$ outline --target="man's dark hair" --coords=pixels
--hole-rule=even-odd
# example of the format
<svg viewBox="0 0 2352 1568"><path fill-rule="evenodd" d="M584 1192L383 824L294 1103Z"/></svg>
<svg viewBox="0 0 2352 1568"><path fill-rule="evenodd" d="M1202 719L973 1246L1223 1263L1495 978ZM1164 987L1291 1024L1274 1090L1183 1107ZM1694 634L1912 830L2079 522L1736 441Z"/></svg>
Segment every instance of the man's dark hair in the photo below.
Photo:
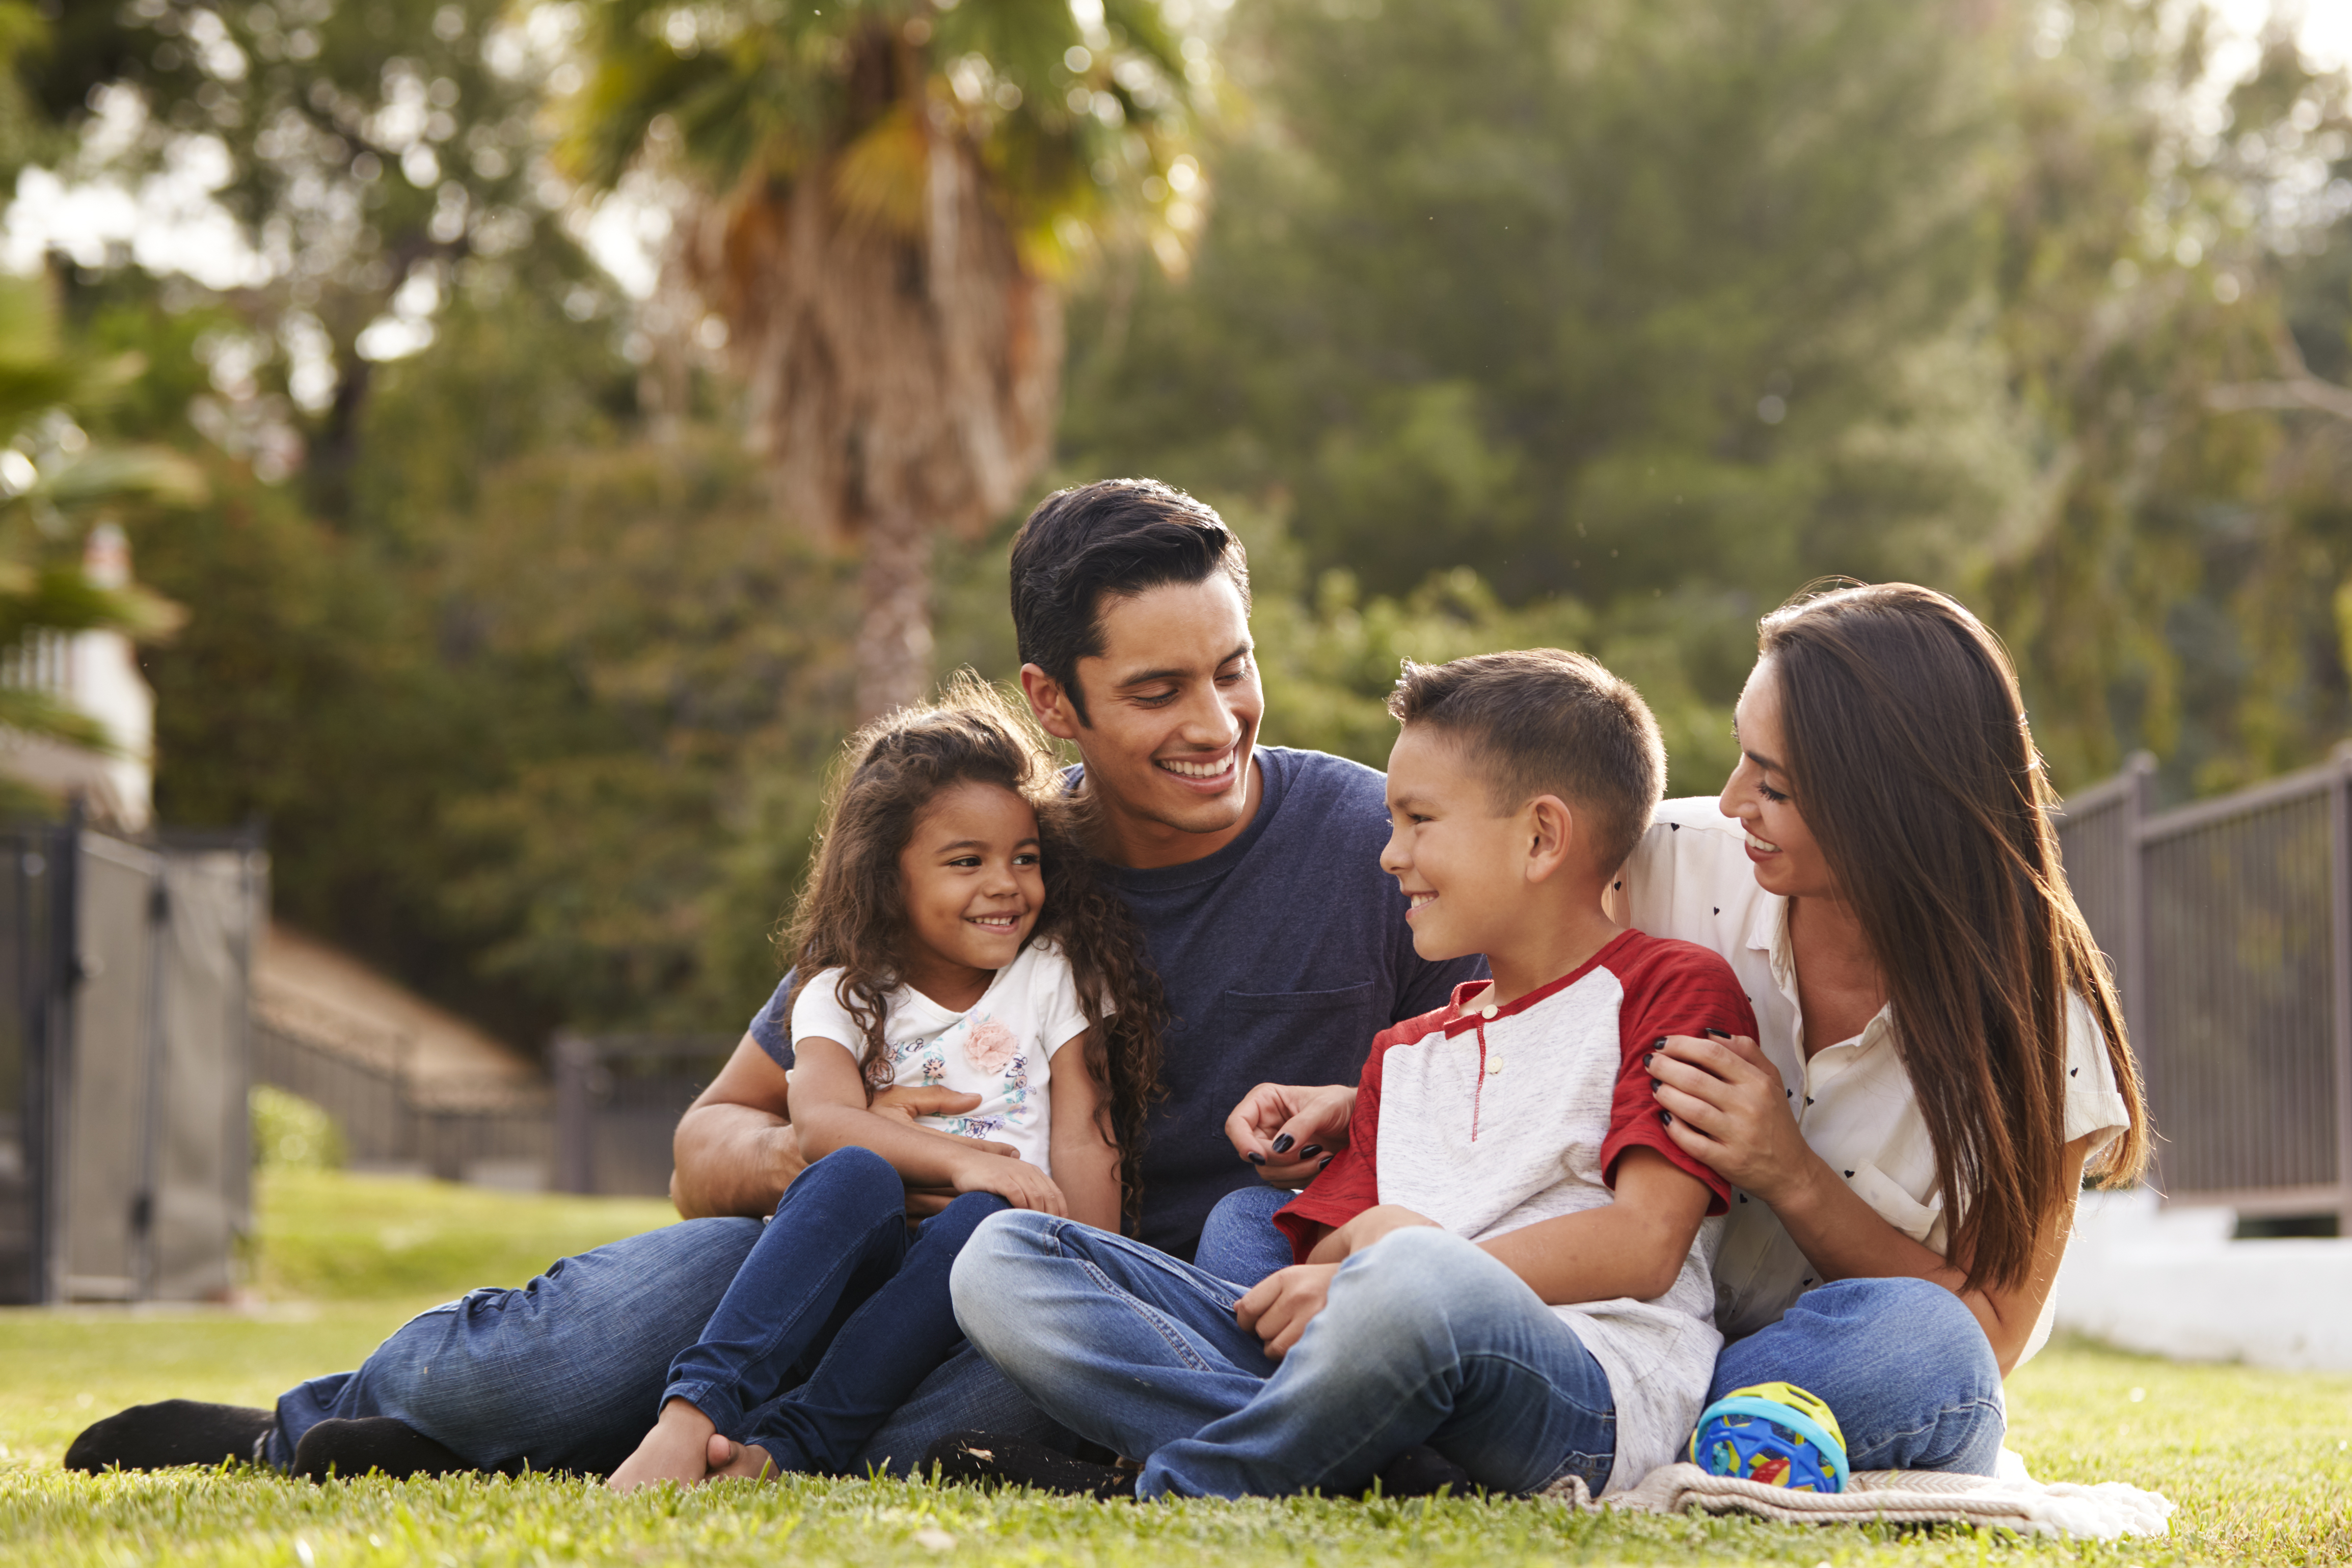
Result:
<svg viewBox="0 0 2352 1568"><path fill-rule="evenodd" d="M1251 599L1244 545L1210 506L1155 479L1108 479L1056 492L1036 506L1015 536L1011 555L1011 609L1021 661L1037 666L1066 690L1081 723L1090 722L1076 679L1077 663L1103 652L1100 613L1104 597L1130 598L1164 584L1199 583L1221 570L1237 588L1246 612Z"/></svg>
<svg viewBox="0 0 2352 1568"><path fill-rule="evenodd" d="M1580 814L1601 868L1612 869L1626 859L1648 826L1665 784L1665 753L1654 717L1634 688L1588 656L1548 648L1475 655L1434 667L1406 660L1387 707L1403 726L1424 726L1456 741L1485 776L1496 811L1507 815L1542 794L1556 795Z"/></svg>

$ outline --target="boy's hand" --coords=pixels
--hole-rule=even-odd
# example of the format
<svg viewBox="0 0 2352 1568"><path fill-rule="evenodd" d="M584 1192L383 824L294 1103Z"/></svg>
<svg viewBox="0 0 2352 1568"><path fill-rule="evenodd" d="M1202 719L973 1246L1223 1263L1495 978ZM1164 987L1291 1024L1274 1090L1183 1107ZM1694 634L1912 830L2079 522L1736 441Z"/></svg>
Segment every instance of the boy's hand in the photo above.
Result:
<svg viewBox="0 0 2352 1568"><path fill-rule="evenodd" d="M1769 1205L1790 1180L1801 1180L1815 1162L1799 1127L1791 1098L1778 1071L1751 1037L1669 1037L1647 1063L1658 1105L1672 1115L1665 1130L1677 1146L1709 1165L1722 1177Z"/></svg>
<svg viewBox="0 0 2352 1568"><path fill-rule="evenodd" d="M1260 1084L1248 1092L1227 1119L1224 1131L1238 1154L1256 1167L1262 1179L1277 1185L1300 1186L1310 1181L1335 1152L1347 1146L1357 1091L1351 1085L1298 1086Z"/></svg>
<svg viewBox="0 0 2352 1568"><path fill-rule="evenodd" d="M1265 1342L1267 1357L1279 1362L1297 1342L1307 1326L1326 1303L1330 1279L1338 1271L1338 1264L1305 1264L1283 1268L1260 1282L1240 1299L1235 1309L1237 1324L1245 1331L1254 1331Z"/></svg>
<svg viewBox="0 0 2352 1568"><path fill-rule="evenodd" d="M1061 1190L1043 1171L1016 1158L1008 1159L985 1155L959 1164L955 1172L956 1193L988 1192L1001 1195L1014 1207L1045 1213L1059 1217L1069 1217L1068 1205Z"/></svg>

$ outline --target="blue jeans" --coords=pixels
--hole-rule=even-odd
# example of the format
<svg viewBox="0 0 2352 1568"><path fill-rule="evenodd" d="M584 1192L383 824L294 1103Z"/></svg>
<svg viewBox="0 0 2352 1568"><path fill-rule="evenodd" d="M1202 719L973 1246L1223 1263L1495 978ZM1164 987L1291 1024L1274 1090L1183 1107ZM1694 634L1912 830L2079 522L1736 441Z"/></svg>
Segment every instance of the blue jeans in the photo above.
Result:
<svg viewBox="0 0 2352 1568"><path fill-rule="evenodd" d="M1725 1347L1707 1396L1710 1402L1738 1387L1781 1380L1807 1389L1830 1405L1846 1439L1852 1468L1937 1470L1990 1476L2002 1445L2006 1422L2001 1375L1994 1353L1973 1313L1948 1289L1916 1278L1848 1279L1804 1293L1779 1321Z"/></svg>
<svg viewBox="0 0 2352 1568"><path fill-rule="evenodd" d="M909 1237L902 1180L887 1159L853 1146L816 1161L793 1181L697 1342L676 1358L661 1401L684 1398L729 1436L763 1447L781 1470L835 1474L850 1472L862 1446L930 1373L963 1345L947 1295L949 1271L958 1249L981 1220L1009 1206L989 1192L961 1194Z"/></svg>
<svg viewBox="0 0 2352 1568"><path fill-rule="evenodd" d="M484 1288L412 1319L378 1347L357 1370L309 1380L279 1397L266 1458L283 1470L310 1426L327 1418L394 1417L482 1468L611 1472L632 1452L656 1415L672 1361L695 1342L763 1231L755 1218L715 1218L682 1222L558 1261L520 1289ZM968 1346L931 1374L863 1449L857 1463L906 1476L937 1438L961 1428L1026 1436L1066 1450L1075 1442Z"/></svg>
<svg viewBox="0 0 2352 1568"><path fill-rule="evenodd" d="M1342 1264L1331 1280L1327 1305L1279 1363L1234 1318L1240 1288L1133 1241L1032 1212L1006 1212L982 1223L960 1255L950 1279L956 1313L969 1340L1041 1407L1083 1436L1145 1461L1139 1496L1231 1496L1360 1491L1392 1458L1426 1442L1488 1489L1528 1493L1574 1472L1597 1495L1607 1483L1615 1447L1615 1411L1606 1375L1570 1327L1504 1266L1465 1239L1434 1228L1400 1231Z"/></svg>
<svg viewBox="0 0 2352 1568"><path fill-rule="evenodd" d="M1246 1289L1295 1261L1289 1239L1272 1224L1272 1215L1297 1195L1294 1192L1262 1184L1234 1191L1217 1203L1206 1221L1192 1262L1202 1271Z"/></svg>

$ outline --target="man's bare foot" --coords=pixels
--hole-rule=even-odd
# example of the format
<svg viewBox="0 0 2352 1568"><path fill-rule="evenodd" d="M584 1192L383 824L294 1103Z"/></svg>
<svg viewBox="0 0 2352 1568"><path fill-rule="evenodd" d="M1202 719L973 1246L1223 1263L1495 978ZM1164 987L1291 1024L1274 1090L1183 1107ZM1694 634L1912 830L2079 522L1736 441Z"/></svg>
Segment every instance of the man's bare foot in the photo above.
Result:
<svg viewBox="0 0 2352 1568"><path fill-rule="evenodd" d="M687 1400L675 1397L665 1404L656 1423L628 1458L607 1480L608 1489L624 1493L665 1480L689 1487L707 1479L709 1470L705 1459L716 1430L712 1422Z"/></svg>
<svg viewBox="0 0 2352 1568"><path fill-rule="evenodd" d="M715 1431L707 1446L708 1479L725 1477L758 1479L771 1479L780 1473L772 1458L764 1449L754 1446L739 1444Z"/></svg>

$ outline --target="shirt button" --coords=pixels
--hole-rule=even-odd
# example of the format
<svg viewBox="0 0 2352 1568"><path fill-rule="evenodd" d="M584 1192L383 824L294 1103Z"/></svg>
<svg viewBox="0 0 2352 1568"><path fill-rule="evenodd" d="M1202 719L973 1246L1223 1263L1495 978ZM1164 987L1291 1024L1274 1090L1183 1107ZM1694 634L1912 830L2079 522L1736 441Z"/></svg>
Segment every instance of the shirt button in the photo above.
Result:
<svg viewBox="0 0 2352 1568"><path fill-rule="evenodd" d="M1485 1071L1487 1076L1497 1076L1503 1069L1503 1063L1501 1058L1490 1056L1486 1062Z"/></svg>
<svg viewBox="0 0 2352 1568"><path fill-rule="evenodd" d="M1495 1005L1490 1005L1484 1007L1481 1011L1481 1017L1489 1020L1493 1019L1497 1016L1498 1010Z"/></svg>

